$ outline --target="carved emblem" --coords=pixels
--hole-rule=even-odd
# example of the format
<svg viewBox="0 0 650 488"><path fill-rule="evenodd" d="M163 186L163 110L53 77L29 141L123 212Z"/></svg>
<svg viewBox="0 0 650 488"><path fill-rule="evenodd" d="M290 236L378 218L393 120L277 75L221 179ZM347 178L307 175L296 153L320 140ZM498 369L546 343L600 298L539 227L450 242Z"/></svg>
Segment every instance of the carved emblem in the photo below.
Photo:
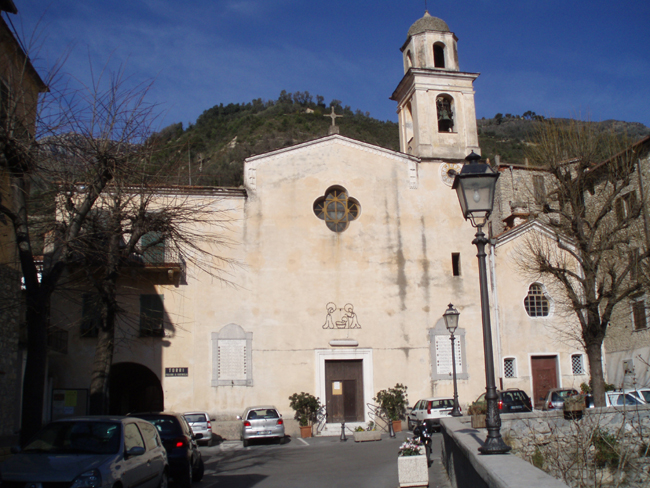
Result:
<svg viewBox="0 0 650 488"><path fill-rule="evenodd" d="M333 303L331 302L326 305L327 314L325 322L322 327L324 329L359 329L361 328L352 304L346 304L343 308L339 308Z"/></svg>

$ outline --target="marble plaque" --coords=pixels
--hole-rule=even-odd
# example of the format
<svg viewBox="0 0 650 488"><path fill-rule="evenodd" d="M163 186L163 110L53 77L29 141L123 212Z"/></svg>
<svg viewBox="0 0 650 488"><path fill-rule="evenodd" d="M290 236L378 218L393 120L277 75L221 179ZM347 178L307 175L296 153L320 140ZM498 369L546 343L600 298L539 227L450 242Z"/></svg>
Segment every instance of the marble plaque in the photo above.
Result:
<svg viewBox="0 0 650 488"><path fill-rule="evenodd" d="M436 370L438 375L451 374L452 372L452 365L451 342L448 336L437 335L435 338L436 364ZM457 375L463 372L462 367L461 347L460 340L456 337L455 344L455 349L456 371Z"/></svg>
<svg viewBox="0 0 650 488"><path fill-rule="evenodd" d="M228 340L218 340L219 368L218 376L220 380L247 380L246 369L246 339L228 339Z"/></svg>

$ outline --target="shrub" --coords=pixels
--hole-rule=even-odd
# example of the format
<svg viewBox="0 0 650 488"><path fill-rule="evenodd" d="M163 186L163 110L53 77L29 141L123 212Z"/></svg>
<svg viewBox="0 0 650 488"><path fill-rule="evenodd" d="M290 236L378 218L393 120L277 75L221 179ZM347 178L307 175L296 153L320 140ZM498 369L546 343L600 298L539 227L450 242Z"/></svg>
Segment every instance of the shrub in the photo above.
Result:
<svg viewBox="0 0 650 488"><path fill-rule="evenodd" d="M406 408L408 403L407 392L407 386L397 383L395 387L379 391L374 399L378 404L382 408L385 410L390 420L393 421L404 419L406 414Z"/></svg>
<svg viewBox="0 0 650 488"><path fill-rule="evenodd" d="M299 421L301 426L307 426L312 424L317 418L317 414L321 406L320 400L309 393L301 392L300 394L295 393L289 397L290 403L290 407L295 410L294 418Z"/></svg>

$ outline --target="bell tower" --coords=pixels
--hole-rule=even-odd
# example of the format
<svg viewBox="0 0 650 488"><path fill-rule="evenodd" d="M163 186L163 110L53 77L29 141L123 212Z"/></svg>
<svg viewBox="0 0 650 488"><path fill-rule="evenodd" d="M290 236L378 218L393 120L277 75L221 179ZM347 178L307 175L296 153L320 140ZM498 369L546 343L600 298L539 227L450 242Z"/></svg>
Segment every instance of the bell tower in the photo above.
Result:
<svg viewBox="0 0 650 488"><path fill-rule="evenodd" d="M461 72L459 68L456 36L442 19L431 16L427 11L422 18L416 21L409 29L406 40L401 49L403 56L404 76L390 98L398 103L397 111L399 119L400 151L425 159L463 159L472 151L480 154L478 142L473 83L480 74Z"/></svg>

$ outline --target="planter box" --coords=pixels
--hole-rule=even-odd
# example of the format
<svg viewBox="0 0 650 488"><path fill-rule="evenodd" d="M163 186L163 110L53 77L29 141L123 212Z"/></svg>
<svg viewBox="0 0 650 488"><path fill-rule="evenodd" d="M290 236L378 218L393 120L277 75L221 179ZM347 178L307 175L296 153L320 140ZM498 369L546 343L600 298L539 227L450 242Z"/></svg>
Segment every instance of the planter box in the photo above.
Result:
<svg viewBox="0 0 650 488"><path fill-rule="evenodd" d="M354 432L353 434L355 442L378 441L382 440L381 439L381 431L364 431L362 432Z"/></svg>
<svg viewBox="0 0 650 488"><path fill-rule="evenodd" d="M417 456L398 456L398 479L400 487L425 487L429 485L429 477L427 461L425 455L419 455Z"/></svg>
<svg viewBox="0 0 650 488"><path fill-rule="evenodd" d="M486 415L484 414L474 414L471 418L471 427L474 428L486 428Z"/></svg>
<svg viewBox="0 0 650 488"><path fill-rule="evenodd" d="M312 427L310 426L300 426L300 431L302 439L303 438L307 438L312 437Z"/></svg>

